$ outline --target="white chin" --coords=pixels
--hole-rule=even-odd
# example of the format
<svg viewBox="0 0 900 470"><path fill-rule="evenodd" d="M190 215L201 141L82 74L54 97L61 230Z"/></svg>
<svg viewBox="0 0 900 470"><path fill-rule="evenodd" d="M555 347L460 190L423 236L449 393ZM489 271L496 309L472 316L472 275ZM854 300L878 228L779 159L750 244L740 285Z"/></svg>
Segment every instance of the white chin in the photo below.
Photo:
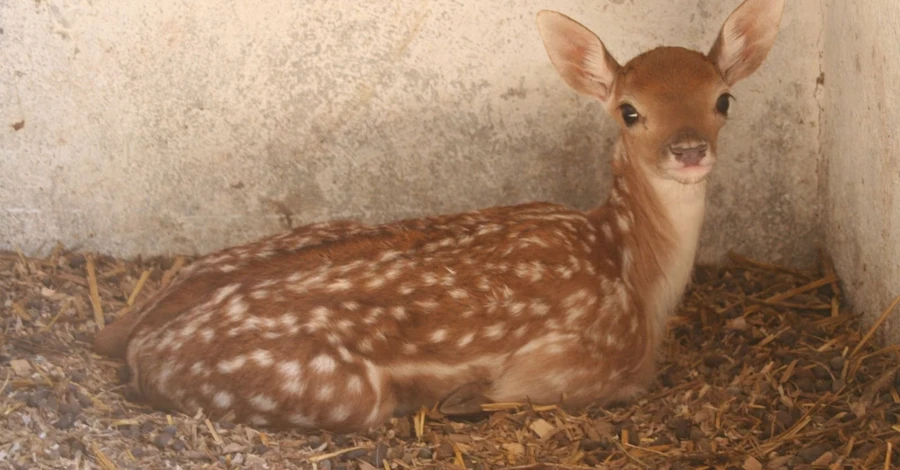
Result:
<svg viewBox="0 0 900 470"><path fill-rule="evenodd" d="M704 180L708 176L712 169L712 165L698 165L700 166L695 166L673 169L668 170L669 177L683 184L695 184Z"/></svg>

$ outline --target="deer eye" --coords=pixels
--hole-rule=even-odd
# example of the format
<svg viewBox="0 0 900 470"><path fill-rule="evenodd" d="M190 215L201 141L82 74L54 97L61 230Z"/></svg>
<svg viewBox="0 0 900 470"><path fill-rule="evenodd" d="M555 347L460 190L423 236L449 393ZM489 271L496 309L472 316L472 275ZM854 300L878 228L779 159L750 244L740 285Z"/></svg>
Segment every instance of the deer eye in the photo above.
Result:
<svg viewBox="0 0 900 470"><path fill-rule="evenodd" d="M717 100L716 105L716 110L721 114L727 116L730 106L730 100L733 99L733 96L727 93L720 96Z"/></svg>
<svg viewBox="0 0 900 470"><path fill-rule="evenodd" d="M623 120L627 126L630 126L637 122L640 116L637 111L632 105L628 104L624 104L620 106L620 110Z"/></svg>

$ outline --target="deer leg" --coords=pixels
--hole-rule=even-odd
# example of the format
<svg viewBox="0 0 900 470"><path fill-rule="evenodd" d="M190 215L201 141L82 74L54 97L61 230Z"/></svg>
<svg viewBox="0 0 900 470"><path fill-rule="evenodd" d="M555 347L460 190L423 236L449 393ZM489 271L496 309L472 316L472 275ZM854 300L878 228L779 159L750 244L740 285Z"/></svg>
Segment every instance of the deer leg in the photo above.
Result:
<svg viewBox="0 0 900 470"><path fill-rule="evenodd" d="M439 411L443 414L448 416L461 415L469 415L484 412L480 405L491 403L490 399L486 397L485 393L489 386L486 382L470 382L454 390L443 399L439 406Z"/></svg>
<svg viewBox="0 0 900 470"><path fill-rule="evenodd" d="M122 317L107 325L95 335L93 346L96 353L113 358L120 359L124 358L129 339L130 334L140 318L136 311L130 311Z"/></svg>

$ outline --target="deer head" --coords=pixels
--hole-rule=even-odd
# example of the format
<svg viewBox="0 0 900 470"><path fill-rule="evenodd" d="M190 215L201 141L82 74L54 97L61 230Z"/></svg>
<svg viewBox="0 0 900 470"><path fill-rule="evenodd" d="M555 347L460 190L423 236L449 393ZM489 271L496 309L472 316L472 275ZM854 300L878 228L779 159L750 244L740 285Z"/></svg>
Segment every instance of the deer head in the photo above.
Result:
<svg viewBox="0 0 900 470"><path fill-rule="evenodd" d="M558 12L543 10L537 16L538 27L550 59L568 85L578 92L598 99L621 126L621 138L627 154L641 170L651 175L685 184L697 183L705 179L717 160L717 136L727 118L732 97L729 88L754 72L764 60L775 41L785 0L747 0L728 17L710 51L706 54L679 47L659 47L639 55L621 66L598 37L583 25Z"/></svg>

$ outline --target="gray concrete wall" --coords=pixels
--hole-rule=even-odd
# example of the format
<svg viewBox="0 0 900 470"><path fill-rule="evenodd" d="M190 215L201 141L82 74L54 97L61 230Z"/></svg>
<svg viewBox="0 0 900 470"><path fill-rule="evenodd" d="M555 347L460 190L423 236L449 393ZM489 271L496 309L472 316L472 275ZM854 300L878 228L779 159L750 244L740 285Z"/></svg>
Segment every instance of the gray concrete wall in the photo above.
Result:
<svg viewBox="0 0 900 470"><path fill-rule="evenodd" d="M596 31L621 61L662 42L707 50L736 0L471 1L233 0L157 1L21 0L0 2L0 248L19 247L29 253L45 252L58 240L71 247L122 255L204 252L271 233L286 226L286 212L294 225L337 217L359 218L370 222L535 200L551 200L585 209L605 199L609 145L615 128L598 104L569 90L551 66L536 30L534 13L548 7L567 13ZM821 1L790 0L776 48L758 74L737 86L733 116L722 136L723 159L715 177L700 259L713 261L731 248L768 260L791 263L812 261L812 242L818 238L818 109L816 80L820 72Z"/></svg>
<svg viewBox="0 0 900 470"><path fill-rule="evenodd" d="M823 187L824 214L828 248L833 253L838 272L844 280L847 299L855 310L865 314L871 324L896 296L900 295L900 131L900 109L897 104L900 97L900 4L894 0L874 0L863 2L832 0L827 5L825 36L825 62L826 91L822 146L824 158ZM896 311L880 331L889 342L900 343L900 312Z"/></svg>

